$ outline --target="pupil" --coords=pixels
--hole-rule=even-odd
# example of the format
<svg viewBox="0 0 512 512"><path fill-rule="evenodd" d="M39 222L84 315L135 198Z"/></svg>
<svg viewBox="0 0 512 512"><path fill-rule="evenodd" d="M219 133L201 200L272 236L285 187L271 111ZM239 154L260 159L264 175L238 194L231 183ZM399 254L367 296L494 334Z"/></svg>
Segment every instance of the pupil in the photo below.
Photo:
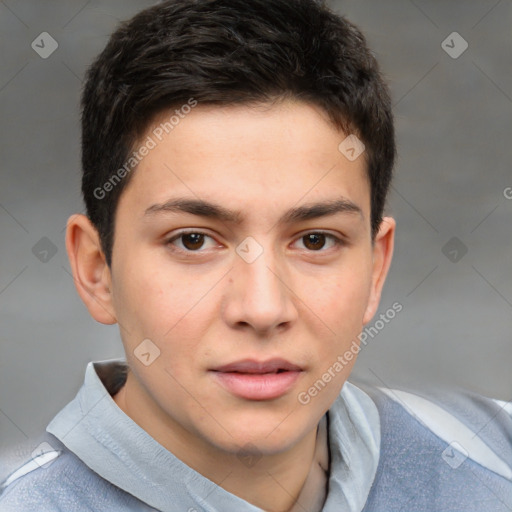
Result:
<svg viewBox="0 0 512 512"><path fill-rule="evenodd" d="M201 247L203 245L204 241L204 235L197 233L191 233L183 235L183 242L184 246L188 249L197 249Z"/></svg>
<svg viewBox="0 0 512 512"><path fill-rule="evenodd" d="M310 249L317 250L322 248L325 244L325 235L321 234L309 234L304 237L305 246Z"/></svg>

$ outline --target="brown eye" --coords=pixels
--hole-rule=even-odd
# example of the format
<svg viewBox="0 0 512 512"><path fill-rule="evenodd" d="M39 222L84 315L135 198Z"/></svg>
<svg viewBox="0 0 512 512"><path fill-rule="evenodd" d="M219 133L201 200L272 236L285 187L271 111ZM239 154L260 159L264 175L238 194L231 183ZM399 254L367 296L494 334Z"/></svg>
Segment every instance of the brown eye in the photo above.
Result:
<svg viewBox="0 0 512 512"><path fill-rule="evenodd" d="M318 231L316 232L311 232L298 238L296 242L299 244L299 248L311 252L325 253L334 249L343 247L345 243L341 238L326 232Z"/></svg>
<svg viewBox="0 0 512 512"><path fill-rule="evenodd" d="M326 235L321 233L311 233L302 237L304 245L307 249L313 250L317 250L322 249L325 245L326 239Z"/></svg>
<svg viewBox="0 0 512 512"><path fill-rule="evenodd" d="M191 261L200 262L213 257L227 248L221 243L219 243L215 237L205 232L190 227L189 229L177 232L164 242L168 250L172 251L172 254L182 259L187 258Z"/></svg>
<svg viewBox="0 0 512 512"><path fill-rule="evenodd" d="M189 233L181 235L183 245L186 249L191 250L195 250L199 249L203 246L204 242L204 234L198 233Z"/></svg>
<svg viewBox="0 0 512 512"><path fill-rule="evenodd" d="M213 238L207 234L199 231L191 231L187 232L182 232L177 234L167 241L166 243L179 251L188 253L195 252L201 253L208 249L218 246Z"/></svg>

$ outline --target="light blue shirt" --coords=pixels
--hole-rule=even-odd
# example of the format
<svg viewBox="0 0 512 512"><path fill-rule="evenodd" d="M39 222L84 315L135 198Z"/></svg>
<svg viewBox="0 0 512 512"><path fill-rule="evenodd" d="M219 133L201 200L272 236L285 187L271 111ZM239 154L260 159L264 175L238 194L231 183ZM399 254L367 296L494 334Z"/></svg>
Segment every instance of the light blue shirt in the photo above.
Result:
<svg viewBox="0 0 512 512"><path fill-rule="evenodd" d="M38 460L33 460L13 474L4 485L5 491L0 497L0 512L23 512L28 511L47 512L147 510L191 512L210 511L262 512L259 508L223 489L188 466L159 444L118 407L96 372L92 362L86 369L85 382L75 398L52 421L47 428L49 434L46 447ZM379 415L374 402L359 388L347 383L327 413L330 460L330 472L327 497L322 510L326 512L361 512L366 502L378 467L380 438Z"/></svg>
<svg viewBox="0 0 512 512"><path fill-rule="evenodd" d="M512 408L509 403L496 401L470 393L448 392L424 394L401 390L367 388L367 393L347 382L320 425L327 424L330 461L327 494L321 512L444 512L448 511L481 512L512 512ZM155 441L119 408L111 397L116 385L122 385L119 372L120 362L88 364L84 383L77 395L54 419L47 428L48 433L39 453L10 476L0 489L0 512L231 512L262 512L259 508L228 492L192 469Z"/></svg>

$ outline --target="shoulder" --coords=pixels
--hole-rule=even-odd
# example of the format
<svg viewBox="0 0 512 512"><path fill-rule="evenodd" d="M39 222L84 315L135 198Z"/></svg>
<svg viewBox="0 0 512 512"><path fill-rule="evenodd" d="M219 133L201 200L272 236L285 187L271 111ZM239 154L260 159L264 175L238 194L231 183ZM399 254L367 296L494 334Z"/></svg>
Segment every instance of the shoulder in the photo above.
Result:
<svg viewBox="0 0 512 512"><path fill-rule="evenodd" d="M152 510L130 495L102 478L89 468L53 436L47 434L32 457L12 473L0 486L0 512L86 512L109 510Z"/></svg>
<svg viewBox="0 0 512 512"><path fill-rule="evenodd" d="M473 393L461 391L434 391L427 393L394 389L372 388L364 386L365 392L371 396L379 412L381 431L381 441L379 465L369 501L372 510L380 510L379 504L401 503L413 510L478 510L499 511L512 509L512 418L506 403L490 399Z"/></svg>

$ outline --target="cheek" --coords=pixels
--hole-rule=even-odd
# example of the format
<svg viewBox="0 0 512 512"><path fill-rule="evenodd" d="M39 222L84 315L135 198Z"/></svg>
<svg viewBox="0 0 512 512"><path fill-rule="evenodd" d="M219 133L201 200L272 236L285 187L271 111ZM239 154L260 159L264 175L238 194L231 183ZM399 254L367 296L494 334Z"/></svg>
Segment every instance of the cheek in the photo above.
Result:
<svg viewBox="0 0 512 512"><path fill-rule="evenodd" d="M210 279L205 276L201 279L188 276L181 272L171 274L164 271L147 270L142 266L137 266L137 273L126 273L126 277L118 280L120 284L115 291L119 300L116 304L116 312L119 323L124 327L120 332L127 351L132 353L144 339L149 339L160 349L160 356L157 361L162 370L166 368L179 379L189 376L192 363L202 348L198 346L210 328L213 320L219 316L215 314L216 289L212 290Z"/></svg>
<svg viewBox="0 0 512 512"><path fill-rule="evenodd" d="M317 295L317 299L320 309L325 317L333 327L334 332L341 333L355 327L359 329L362 325L362 321L370 295L371 283L371 275L366 265L355 265L345 269L330 277L326 281Z"/></svg>
<svg viewBox="0 0 512 512"><path fill-rule="evenodd" d="M321 320L322 326L318 325L326 335L322 337L316 335L315 353L312 359L314 363L311 374L303 389L302 399L314 400L317 407L327 409L337 397L344 383L350 375L359 353L359 342L358 337L363 325L363 318L368 301L371 281L367 268L362 265L352 267L349 272L342 271L325 282L320 292L315 296L318 309L318 316ZM328 325L328 331L323 327Z"/></svg>
<svg viewBox="0 0 512 512"><path fill-rule="evenodd" d="M118 319L126 323L130 330L149 330L155 336L164 337L171 331L190 323L187 319L195 316L208 305L205 298L211 285L207 278L198 279L183 273L180 269L173 269L160 264L154 259L151 265L138 264L132 263L131 268L136 268L136 272L127 268L122 268L117 277L117 285L115 289L115 306Z"/></svg>
<svg viewBox="0 0 512 512"><path fill-rule="evenodd" d="M321 320L324 326L329 326L323 341L316 346L317 367L315 373L315 378L320 378L325 371L338 361L338 357L350 350L349 359L343 359L342 370L334 371L338 385L332 388L339 387L348 376L355 362L358 351L359 342L358 338L363 326L363 319L369 299L371 286L371 273L367 264L360 264L365 260L359 259L360 265L347 266L324 282L322 287L315 296L317 309L312 308Z"/></svg>

